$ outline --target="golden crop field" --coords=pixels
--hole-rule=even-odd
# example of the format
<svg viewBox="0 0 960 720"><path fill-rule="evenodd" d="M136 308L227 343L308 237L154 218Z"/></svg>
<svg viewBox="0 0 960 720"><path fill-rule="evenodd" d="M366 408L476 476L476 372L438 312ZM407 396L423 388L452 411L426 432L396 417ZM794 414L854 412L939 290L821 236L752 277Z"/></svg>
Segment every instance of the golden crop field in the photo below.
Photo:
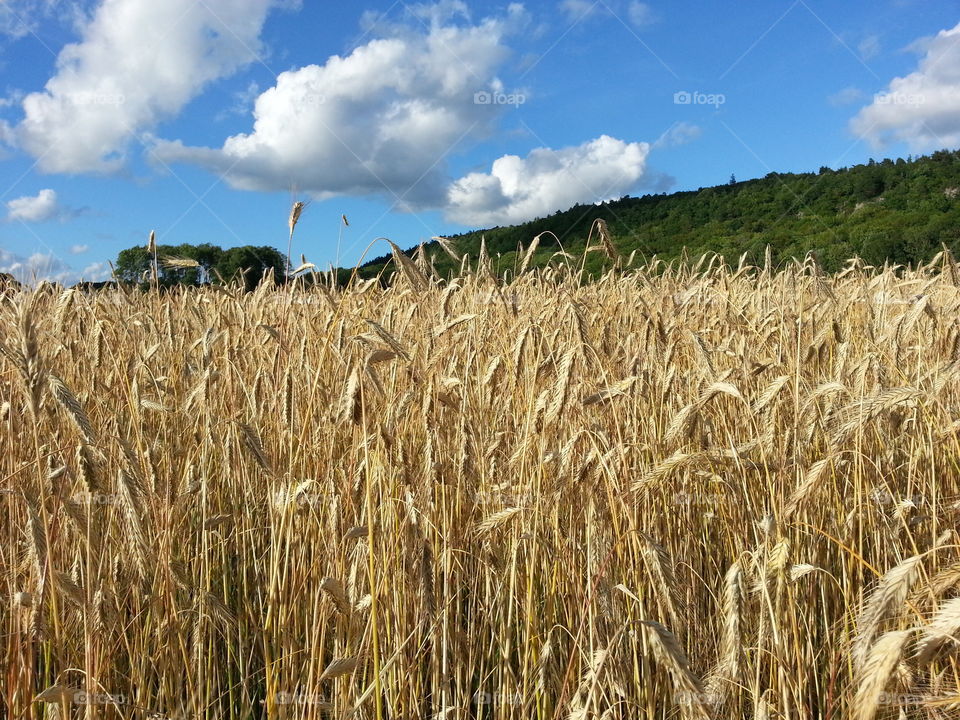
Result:
<svg viewBox="0 0 960 720"><path fill-rule="evenodd" d="M369 282L338 288L183 289L168 293L113 290L90 294L45 287L11 294L0 304L0 508L2 512L2 714L9 718L291 718L552 720L957 718L960 711L960 545L960 273L948 254L914 270L850 266L830 277L808 261L774 271L705 259L695 266L648 266L585 283L564 269L538 270L501 283L482 269L447 283L407 259L389 286Z"/></svg>

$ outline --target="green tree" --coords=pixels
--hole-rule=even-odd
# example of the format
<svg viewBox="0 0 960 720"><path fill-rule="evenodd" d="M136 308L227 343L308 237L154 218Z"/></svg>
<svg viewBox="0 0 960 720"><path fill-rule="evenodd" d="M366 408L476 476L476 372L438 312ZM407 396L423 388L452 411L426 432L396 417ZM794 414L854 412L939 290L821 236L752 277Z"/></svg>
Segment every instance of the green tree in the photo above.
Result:
<svg viewBox="0 0 960 720"><path fill-rule="evenodd" d="M157 245L158 267L158 286L169 287L184 285L195 286L212 282L224 282L241 281L246 289L253 290L272 269L276 283L284 278L285 259L276 248L264 246L245 246L226 249L208 243L198 244ZM115 265L117 278L122 282L139 285L144 288L150 286L150 274L153 258L145 246L141 245L120 251Z"/></svg>
<svg viewBox="0 0 960 720"><path fill-rule="evenodd" d="M247 291L252 291L258 286L263 278L272 272L273 279L276 284L282 282L285 274L286 258L277 250L268 246L247 246L225 249L213 270L226 282L240 281Z"/></svg>
<svg viewBox="0 0 960 720"><path fill-rule="evenodd" d="M224 253L221 247L206 243L198 245L182 245L177 248L182 250L182 254L176 256L198 261L198 267L184 272L184 280L192 285L212 281L211 273L213 269L220 261Z"/></svg>
<svg viewBox="0 0 960 720"><path fill-rule="evenodd" d="M152 258L143 244L120 251L115 264L115 274L119 281L124 283L139 284L146 281L149 274Z"/></svg>
<svg viewBox="0 0 960 720"><path fill-rule="evenodd" d="M170 287L178 285L199 285L210 281L212 269L217 265L223 253L222 248L208 243L198 245L184 244L174 246L170 245L157 245L158 273L158 284L162 287ZM121 282L148 286L153 258L145 246L140 245L120 251L115 265L116 273ZM183 263L171 263L171 261L192 261L196 263L193 267Z"/></svg>

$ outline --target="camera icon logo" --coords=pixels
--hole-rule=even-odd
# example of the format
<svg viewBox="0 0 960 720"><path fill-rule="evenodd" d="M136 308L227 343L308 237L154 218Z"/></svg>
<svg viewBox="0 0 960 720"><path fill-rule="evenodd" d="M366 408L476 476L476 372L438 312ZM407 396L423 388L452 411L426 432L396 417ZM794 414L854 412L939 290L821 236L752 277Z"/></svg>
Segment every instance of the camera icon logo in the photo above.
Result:
<svg viewBox="0 0 960 720"><path fill-rule="evenodd" d="M479 91L474 93L474 103L478 105L487 105L492 104L492 94L487 91Z"/></svg>
<svg viewBox="0 0 960 720"><path fill-rule="evenodd" d="M679 91L674 93L673 97L674 101L674 104L687 105L692 104L692 94L687 91Z"/></svg>

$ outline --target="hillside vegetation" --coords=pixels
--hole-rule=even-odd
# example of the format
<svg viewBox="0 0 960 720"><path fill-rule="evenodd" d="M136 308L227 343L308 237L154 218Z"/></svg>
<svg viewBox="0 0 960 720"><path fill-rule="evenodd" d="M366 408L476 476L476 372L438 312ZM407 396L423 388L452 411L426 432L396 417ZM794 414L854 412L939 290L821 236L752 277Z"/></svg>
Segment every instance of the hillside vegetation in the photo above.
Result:
<svg viewBox="0 0 960 720"><path fill-rule="evenodd" d="M579 261L595 219L605 219L616 248L625 258L633 254L636 264L653 257L669 260L715 252L734 259L745 253L755 262L761 261L769 244L774 264L815 252L822 267L831 272L840 269L847 258L860 257L870 264L927 262L943 245L960 252L960 152L943 151L911 160L885 160L838 170L823 168L817 173L772 173L764 178L673 194L627 197L600 205L580 205L551 216L516 226L485 229L449 238L457 254L479 257L482 237L500 272L513 271L520 262L518 251L540 235L538 249L529 264L534 267L563 261L555 255L561 248ZM438 274L445 277L460 267L434 241L424 246L427 257L433 257ZM586 259L586 270L595 276L614 263L599 253L590 253ZM389 254L366 263L359 274L370 278L388 267Z"/></svg>
<svg viewBox="0 0 960 720"><path fill-rule="evenodd" d="M18 291L0 303L0 580L3 584L0 715L10 718L284 718L571 720L955 718L960 698L957 639L960 626L960 361L960 270L947 252L933 266L894 273L852 264L829 276L811 262L790 264L779 272L706 258L697 266L652 264L583 283L566 269L535 270L505 284L486 268L448 283L434 280L402 256L390 284L367 280L347 287L210 287L161 290Z"/></svg>

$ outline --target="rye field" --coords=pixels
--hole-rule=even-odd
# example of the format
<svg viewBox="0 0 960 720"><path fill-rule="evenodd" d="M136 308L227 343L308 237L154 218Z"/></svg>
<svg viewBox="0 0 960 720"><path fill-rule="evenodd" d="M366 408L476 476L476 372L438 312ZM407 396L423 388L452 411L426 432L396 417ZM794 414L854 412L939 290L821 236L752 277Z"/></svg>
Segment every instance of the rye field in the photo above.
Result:
<svg viewBox="0 0 960 720"><path fill-rule="evenodd" d="M926 267L877 269L855 262L829 276L809 260L777 269L706 259L686 265L651 264L586 282L566 267L528 272L503 282L482 266L446 282L404 257L391 281L275 287L83 292L46 286L7 294L0 305L0 577L3 583L0 715L12 718L577 720L796 720L947 719L960 717L960 269L947 252Z"/></svg>

